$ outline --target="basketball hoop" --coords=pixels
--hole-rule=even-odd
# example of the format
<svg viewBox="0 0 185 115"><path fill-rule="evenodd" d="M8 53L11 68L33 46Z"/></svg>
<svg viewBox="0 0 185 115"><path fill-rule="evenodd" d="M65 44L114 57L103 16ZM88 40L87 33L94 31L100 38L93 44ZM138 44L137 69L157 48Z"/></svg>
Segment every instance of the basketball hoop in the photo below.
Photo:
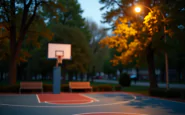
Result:
<svg viewBox="0 0 185 115"><path fill-rule="evenodd" d="M58 67L58 64L62 64L63 56L64 55L58 55L57 58L56 67Z"/></svg>

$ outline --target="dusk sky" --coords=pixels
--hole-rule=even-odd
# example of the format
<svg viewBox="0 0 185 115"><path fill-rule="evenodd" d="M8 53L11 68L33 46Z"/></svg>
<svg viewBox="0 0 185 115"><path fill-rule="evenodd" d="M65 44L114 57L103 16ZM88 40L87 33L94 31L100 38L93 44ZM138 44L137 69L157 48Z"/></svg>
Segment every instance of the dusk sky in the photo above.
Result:
<svg viewBox="0 0 185 115"><path fill-rule="evenodd" d="M101 24L103 23L99 22L103 20L102 17L103 12L101 11L100 10L101 6L102 6L99 2L99 0L79 0L77 1L81 4L81 8L85 11L83 13L83 17L88 18L96 22L97 22L98 26L99 25L107 26L107 24Z"/></svg>

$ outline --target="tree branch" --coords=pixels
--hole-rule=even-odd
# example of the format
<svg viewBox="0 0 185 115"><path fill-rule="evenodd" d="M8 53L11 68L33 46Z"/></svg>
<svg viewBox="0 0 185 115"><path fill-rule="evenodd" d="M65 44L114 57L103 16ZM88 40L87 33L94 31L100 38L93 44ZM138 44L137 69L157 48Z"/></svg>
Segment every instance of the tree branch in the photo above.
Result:
<svg viewBox="0 0 185 115"><path fill-rule="evenodd" d="M112 1L117 4L121 9L122 5L117 2L119 1L113 0Z"/></svg>
<svg viewBox="0 0 185 115"><path fill-rule="evenodd" d="M33 21L35 17L38 6L42 3L47 3L45 1L41 1L37 3L37 0L35 0L35 5L34 9L33 14L28 21L28 22L25 27L24 29L26 32Z"/></svg>
<svg viewBox="0 0 185 115"><path fill-rule="evenodd" d="M23 3L25 7L26 5L26 0L23 0Z"/></svg>
<svg viewBox="0 0 185 115"><path fill-rule="evenodd" d="M1 3L3 10L4 8L4 13L6 16L7 20L5 21L9 22L10 21L9 16L9 12L10 12L6 6L8 6L5 1L2 1Z"/></svg>
<svg viewBox="0 0 185 115"><path fill-rule="evenodd" d="M24 33L24 30L25 26L28 16L29 9L32 2L32 0L29 1L27 5L26 2L26 0L24 0L24 9L22 18L21 25L20 33Z"/></svg>

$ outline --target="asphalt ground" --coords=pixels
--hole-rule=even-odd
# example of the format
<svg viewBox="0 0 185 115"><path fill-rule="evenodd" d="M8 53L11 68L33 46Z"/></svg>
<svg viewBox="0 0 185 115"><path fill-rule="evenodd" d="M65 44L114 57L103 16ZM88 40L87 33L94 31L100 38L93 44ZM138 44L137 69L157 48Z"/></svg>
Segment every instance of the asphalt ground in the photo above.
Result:
<svg viewBox="0 0 185 115"><path fill-rule="evenodd" d="M185 103L181 102L172 101L163 99L150 97L139 95L128 94L121 92L109 92L105 93L72 93L50 94L0 94L0 115L36 115L40 114L45 115L185 115Z"/></svg>

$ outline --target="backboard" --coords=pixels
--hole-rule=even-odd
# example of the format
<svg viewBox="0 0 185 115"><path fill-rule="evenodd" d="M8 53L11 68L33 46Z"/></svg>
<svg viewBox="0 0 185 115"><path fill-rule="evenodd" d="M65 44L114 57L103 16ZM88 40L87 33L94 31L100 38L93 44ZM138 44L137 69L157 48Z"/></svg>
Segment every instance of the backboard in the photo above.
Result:
<svg viewBox="0 0 185 115"><path fill-rule="evenodd" d="M63 55L63 59L67 59L70 60L71 58L71 44L63 44L53 43L49 43L48 46L48 59L57 59L57 56L61 55L62 57Z"/></svg>

